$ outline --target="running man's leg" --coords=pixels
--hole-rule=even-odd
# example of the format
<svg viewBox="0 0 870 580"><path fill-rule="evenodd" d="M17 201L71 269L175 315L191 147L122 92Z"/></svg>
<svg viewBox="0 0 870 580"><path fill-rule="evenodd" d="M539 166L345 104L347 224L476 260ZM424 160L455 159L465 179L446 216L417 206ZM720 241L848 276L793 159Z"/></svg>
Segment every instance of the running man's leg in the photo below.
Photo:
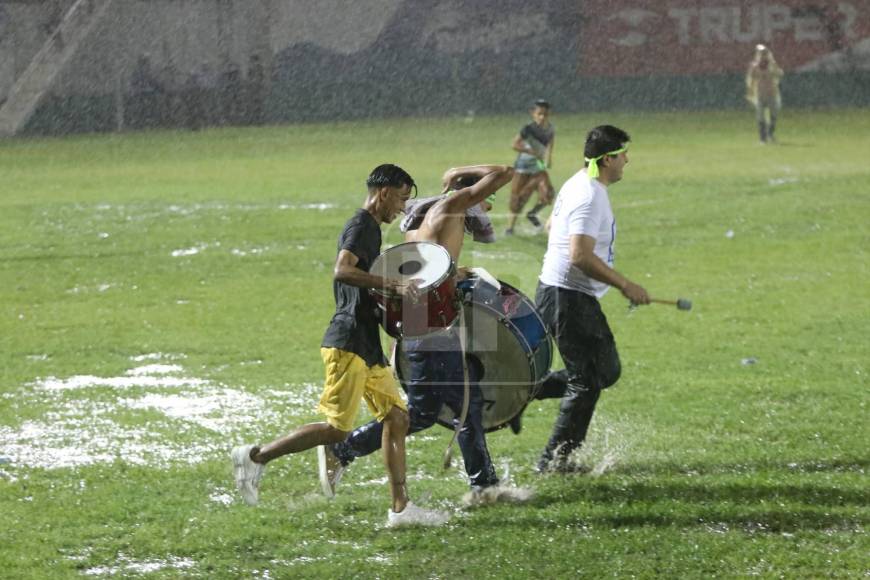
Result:
<svg viewBox="0 0 870 580"><path fill-rule="evenodd" d="M537 400L541 400L553 398L562 398L566 393L568 381L568 372L565 368L557 371L552 371L546 376L534 398Z"/></svg>
<svg viewBox="0 0 870 580"><path fill-rule="evenodd" d="M481 390L476 382L470 386L470 400L466 419L457 439L463 458L465 468L471 486L481 488L498 484L498 478L487 446L483 421L483 398ZM464 387L452 387L447 402L458 418L461 413Z"/></svg>
<svg viewBox="0 0 870 580"><path fill-rule="evenodd" d="M246 445L235 447L231 453L236 485L248 504L253 505L258 502L258 486L267 463L284 455L296 453L322 445L334 444L345 439L352 428L354 418L358 412L368 375L368 369L364 361L355 354L333 348L322 348L321 353L325 367L325 382L318 409L327 416L326 422L309 423L296 429L289 434L264 445Z"/></svg>
<svg viewBox="0 0 870 580"><path fill-rule="evenodd" d="M390 484L392 504L392 511L397 513L403 511L408 503L408 496L406 484L406 467L405 440L408 429L408 415L407 408L400 394L398 385L389 367L375 366L370 368L365 387L364 397L371 412L379 423L382 435L380 445L383 451L383 459Z"/></svg>
<svg viewBox="0 0 870 580"><path fill-rule="evenodd" d="M781 106L779 100L774 100L769 106L769 116L768 133L768 138L771 142L775 142L775 138L774 134L778 115Z"/></svg>
<svg viewBox="0 0 870 580"><path fill-rule="evenodd" d="M330 447L343 465L347 465L356 459L371 454L382 448L384 426L382 422L374 420L356 429L344 440ZM412 392L409 387L409 426L406 434L410 435L434 425L442 404L441 398L429 388L415 388Z"/></svg>
<svg viewBox="0 0 870 580"><path fill-rule="evenodd" d="M759 138L761 143L766 143L768 136L765 109L765 104L759 99L756 103L756 117L759 133Z"/></svg>
<svg viewBox="0 0 870 580"><path fill-rule="evenodd" d="M388 527L412 524L437 525L446 522L449 516L441 511L423 509L414 505L409 501L406 480L406 460L405 439L408 429L408 413L392 371L387 367L376 366L371 368L365 391L365 398L370 410L382 424L382 444L384 461L390 483L392 506L388 513Z"/></svg>
<svg viewBox="0 0 870 580"><path fill-rule="evenodd" d="M509 205L509 215L506 233L512 234L516 222L519 214L525 205L533 190L528 188L529 183L534 176L530 174L515 172L511 184L511 193Z"/></svg>
<svg viewBox="0 0 870 580"><path fill-rule="evenodd" d="M409 415L408 435L418 432L435 424L442 404L441 393L428 385L437 370L432 366L438 362L429 358L426 351L407 350L415 348L415 342L407 340L404 345L409 367L409 380L407 384ZM376 419L354 430L344 441L333 446L332 451L342 464L346 465L357 458L371 454L382 447L383 437L383 424Z"/></svg>
<svg viewBox="0 0 870 580"><path fill-rule="evenodd" d="M252 450L251 457L257 463L265 463L287 454L300 452L321 445L333 444L344 440L350 432L364 395L370 371L364 360L356 354L333 348L321 348L321 354L325 369L324 389L317 408L326 416L326 421L304 425L287 435L264 446L259 446Z"/></svg>
<svg viewBox="0 0 870 580"><path fill-rule="evenodd" d="M556 454L565 457L582 444L585 439L603 385L615 382L619 374L618 357L610 330L595 298L579 292L564 290L539 284L536 296L536 305L543 319L553 334L566 367L567 381L559 412L550 438L539 460L539 468L545 470ZM609 360L615 356L617 361Z"/></svg>
<svg viewBox="0 0 870 580"><path fill-rule="evenodd" d="M301 452L315 447L319 445L328 445L342 441L348 436L350 432L340 430L325 422L305 424L289 434L260 447L254 447L251 452L251 459L257 463L264 464L284 455Z"/></svg>
<svg viewBox="0 0 870 580"><path fill-rule="evenodd" d="M543 171L535 175L535 186L532 191L538 190L538 201L534 207L525 215L532 223L536 227L540 228L542 225L537 215L541 209L552 203L555 192L547 171Z"/></svg>
<svg viewBox="0 0 870 580"><path fill-rule="evenodd" d="M406 455L405 440L408 429L408 413L397 407L393 407L382 422L382 444L384 461L390 483L392 506L393 512L401 512L409 502L406 481Z"/></svg>

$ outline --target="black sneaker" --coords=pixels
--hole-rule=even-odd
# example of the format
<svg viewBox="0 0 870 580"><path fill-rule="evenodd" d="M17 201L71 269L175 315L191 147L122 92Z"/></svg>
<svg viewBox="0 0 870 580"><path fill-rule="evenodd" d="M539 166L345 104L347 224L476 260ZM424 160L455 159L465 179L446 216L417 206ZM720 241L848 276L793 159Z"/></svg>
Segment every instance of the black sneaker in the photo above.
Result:
<svg viewBox="0 0 870 580"><path fill-rule="evenodd" d="M532 225L536 228L541 228L542 224L538 216L532 213L527 213L526 217Z"/></svg>
<svg viewBox="0 0 870 580"><path fill-rule="evenodd" d="M557 457L552 460L548 460L544 458L540 458L534 470L540 475L551 474L559 474L563 475L572 474L586 474L591 472L591 468L586 465L572 461L566 457Z"/></svg>
<svg viewBox="0 0 870 580"><path fill-rule="evenodd" d="M509 427L513 434L519 434L522 429L522 414L520 413L511 419L508 423Z"/></svg>

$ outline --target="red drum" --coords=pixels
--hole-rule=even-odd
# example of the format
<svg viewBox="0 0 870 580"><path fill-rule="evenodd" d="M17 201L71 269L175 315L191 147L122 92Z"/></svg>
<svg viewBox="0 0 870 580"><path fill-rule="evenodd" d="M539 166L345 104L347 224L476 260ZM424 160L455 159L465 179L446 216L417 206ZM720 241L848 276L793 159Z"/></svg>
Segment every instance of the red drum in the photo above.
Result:
<svg viewBox="0 0 870 580"><path fill-rule="evenodd" d="M383 327L390 336L397 338L422 336L449 327L459 316L459 304L455 295L455 271L453 261L448 251L440 245L429 242L408 242L390 248L377 257L370 269L371 274L406 283L416 280L420 293L419 299L415 301L374 289L371 292L383 312L382 321Z"/></svg>

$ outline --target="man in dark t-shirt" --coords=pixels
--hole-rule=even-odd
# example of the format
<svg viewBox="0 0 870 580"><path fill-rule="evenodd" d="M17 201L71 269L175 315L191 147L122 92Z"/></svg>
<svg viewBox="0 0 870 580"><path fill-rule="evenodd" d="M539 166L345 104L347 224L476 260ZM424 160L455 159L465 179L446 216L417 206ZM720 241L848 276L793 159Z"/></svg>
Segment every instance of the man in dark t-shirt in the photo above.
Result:
<svg viewBox="0 0 870 580"><path fill-rule="evenodd" d="M325 333L322 344L322 348L335 348L355 353L370 367L377 365L384 366L389 365L382 350L379 334L378 306L369 292L357 286L353 286L336 279L332 282L336 306L335 313ZM338 240L338 254L343 250L348 251L359 259L355 267L367 273L380 251L382 239L379 223L364 209L360 208L346 224Z"/></svg>
<svg viewBox="0 0 870 580"><path fill-rule="evenodd" d="M371 412L384 425L382 446L390 484L392 503L387 522L388 527L412 524L437 525L446 522L446 513L419 508L408 499L405 477L405 442L409 421L407 409L385 357L379 340L377 306L367 290L373 288L413 298L417 293L415 285L404 286L398 282L368 272L379 252L382 241L380 223L391 223L402 210L416 185L410 175L395 165L385 164L374 169L367 181L368 193L365 203L346 224L339 237L333 284L336 309L321 345L321 355L324 362L326 378L318 410L326 416L326 421L306 424L285 436L265 445L246 445L235 447L231 453L237 487L247 504L257 504L259 481L268 462L284 455L343 441L352 430L361 401L365 400Z"/></svg>

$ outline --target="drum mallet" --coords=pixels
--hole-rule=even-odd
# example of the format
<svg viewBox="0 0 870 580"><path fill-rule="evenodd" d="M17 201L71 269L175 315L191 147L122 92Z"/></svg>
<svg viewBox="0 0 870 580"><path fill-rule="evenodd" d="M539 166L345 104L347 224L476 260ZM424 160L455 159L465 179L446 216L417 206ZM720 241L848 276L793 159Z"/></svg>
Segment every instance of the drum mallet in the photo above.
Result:
<svg viewBox="0 0 870 580"><path fill-rule="evenodd" d="M655 303L671 305L675 305L680 310L689 311L692 307L692 302L687 299L681 298L675 301L673 300L650 298L650 303ZM629 306L629 310L633 310L637 308L638 304L634 302L630 302Z"/></svg>
<svg viewBox="0 0 870 580"><path fill-rule="evenodd" d="M675 301L673 300L650 298L650 302L655 303L671 305L675 305L678 310L682 310L687 311L691 310L692 306L692 301L681 297Z"/></svg>

